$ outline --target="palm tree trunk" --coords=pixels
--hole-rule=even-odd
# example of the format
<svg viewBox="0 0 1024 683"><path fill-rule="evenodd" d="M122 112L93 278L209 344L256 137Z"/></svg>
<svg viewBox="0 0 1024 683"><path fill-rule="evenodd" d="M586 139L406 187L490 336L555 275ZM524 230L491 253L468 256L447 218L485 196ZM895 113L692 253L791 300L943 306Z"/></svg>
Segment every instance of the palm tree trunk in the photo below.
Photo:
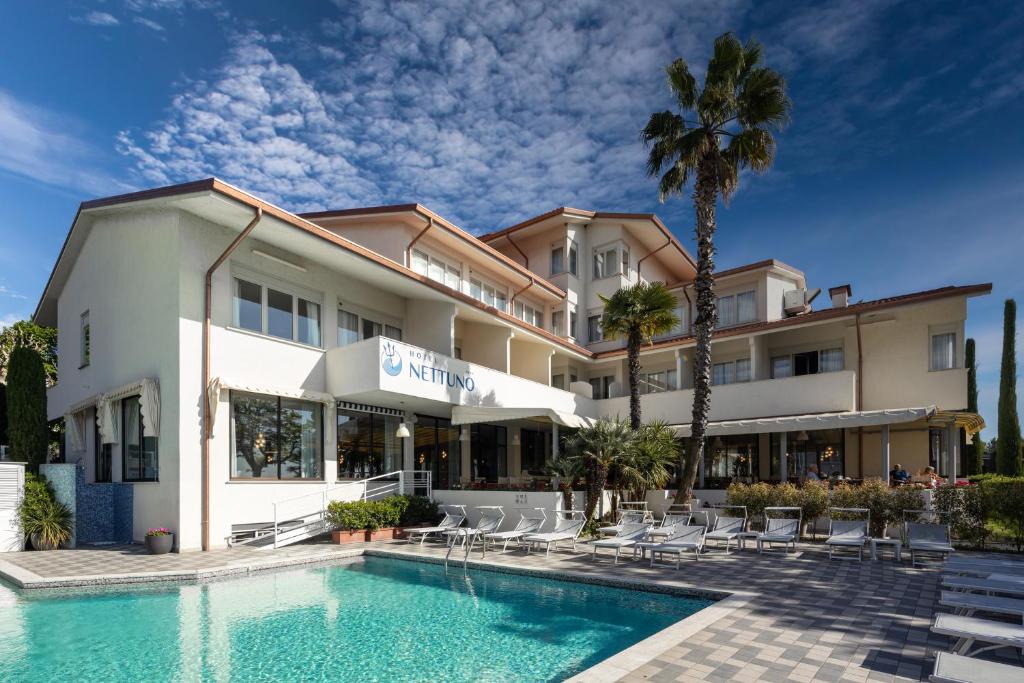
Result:
<svg viewBox="0 0 1024 683"><path fill-rule="evenodd" d="M603 494L603 492L607 479L607 468L595 460L588 464L587 483L587 497L585 515L586 520L592 520L600 498Z"/></svg>
<svg viewBox="0 0 1024 683"><path fill-rule="evenodd" d="M696 299L695 337L696 342L693 372L694 385L690 442L682 466L682 475L679 489L675 501L684 504L691 498L698 465L703 459L705 437L711 402L711 336L717 321L717 311L713 287L714 258L715 252L713 240L716 224L717 181L715 168L711 159L705 157L699 165L694 194L696 221L695 227L698 255L697 274L695 283Z"/></svg>
<svg viewBox="0 0 1024 683"><path fill-rule="evenodd" d="M632 430L637 431L641 425L640 387L639 388L640 374L640 350L642 339L639 330L630 329L627 340L628 376L630 391L630 425Z"/></svg>

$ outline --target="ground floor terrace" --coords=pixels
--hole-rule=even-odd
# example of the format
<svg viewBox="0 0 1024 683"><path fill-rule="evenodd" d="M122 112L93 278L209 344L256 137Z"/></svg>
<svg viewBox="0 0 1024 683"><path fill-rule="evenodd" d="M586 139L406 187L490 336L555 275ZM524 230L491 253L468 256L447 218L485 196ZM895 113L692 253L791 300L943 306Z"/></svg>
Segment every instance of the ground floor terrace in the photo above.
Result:
<svg viewBox="0 0 1024 683"><path fill-rule="evenodd" d="M692 589L696 592L734 595L713 612L698 613L689 626L664 632L620 653L580 678L589 681L926 681L936 652L950 649L949 640L928 630L939 608L939 571L886 561L830 561L822 545L803 543L795 554L743 552L704 555L699 562L685 561L681 570L648 566L647 562L623 562L615 566L610 559L594 561L583 546L579 552L558 549L550 554L490 553L483 560L477 551L467 565L470 573L483 569L565 576L586 581L612 581L649 587ZM418 545L395 541L342 549L326 543L306 543L271 552L242 548L199 554L148 556L136 546L129 546L0 555L0 576L31 588L134 581L180 581L287 570L289 565L338 562L365 553L440 563L446 553L443 544ZM448 572L461 576L464 568L452 566Z"/></svg>

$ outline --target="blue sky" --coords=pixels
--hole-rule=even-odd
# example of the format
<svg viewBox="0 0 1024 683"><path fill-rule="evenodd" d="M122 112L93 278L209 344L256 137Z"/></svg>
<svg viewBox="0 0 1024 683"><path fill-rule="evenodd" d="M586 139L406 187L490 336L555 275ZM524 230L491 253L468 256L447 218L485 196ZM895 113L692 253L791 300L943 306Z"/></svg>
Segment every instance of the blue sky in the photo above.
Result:
<svg viewBox="0 0 1024 683"><path fill-rule="evenodd" d="M773 256L805 270L811 287L852 283L855 301L958 283L994 282L993 296L971 300L968 333L979 341L982 410L994 434L1003 299L1021 296L1020 260L1024 245L1024 127L1024 5L1012 2L710 2L392 3L376 2L230 3L213 0L79 0L74 2L4 3L0 11L0 289L0 321L8 323L31 314L80 200L215 175L296 211L418 201L474 232L492 230L560 205L606 210L655 211L691 246L692 206L687 198L658 204L654 182L645 178L638 132L650 112L671 106L661 67L679 55L698 67L705 62L714 37L729 29L765 43L767 62L785 75L794 104L792 125L780 136L776 167L765 176L744 177L741 191L719 214L718 263L723 268Z"/></svg>

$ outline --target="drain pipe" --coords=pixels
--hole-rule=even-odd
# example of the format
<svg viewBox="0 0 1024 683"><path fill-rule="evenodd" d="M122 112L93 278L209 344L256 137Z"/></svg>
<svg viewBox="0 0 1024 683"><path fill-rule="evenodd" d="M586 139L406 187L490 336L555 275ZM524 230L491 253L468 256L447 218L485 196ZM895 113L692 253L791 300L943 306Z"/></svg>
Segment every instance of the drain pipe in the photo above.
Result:
<svg viewBox="0 0 1024 683"><path fill-rule="evenodd" d="M524 267L528 269L529 267L529 258L523 251L516 242L512 240L511 234L507 234L506 237L507 241L517 250L524 260Z"/></svg>
<svg viewBox="0 0 1024 683"><path fill-rule="evenodd" d="M426 216L427 224L413 239L406 248L405 266L411 269L411 253L412 247L434 226L434 218Z"/></svg>
<svg viewBox="0 0 1024 683"><path fill-rule="evenodd" d="M640 277L641 268L644 261L662 250L670 245L672 241L670 237L666 242L666 243L655 249L651 251L637 262L637 267L638 281Z"/></svg>
<svg viewBox="0 0 1024 683"><path fill-rule="evenodd" d="M522 288L515 292L509 300L510 306L515 302L518 296L527 290L535 284L535 281L533 277L530 277L530 282Z"/></svg>
<svg viewBox="0 0 1024 683"><path fill-rule="evenodd" d="M860 412L863 408L863 360L861 326L861 314L857 313L855 317L856 334L857 342L857 381L856 404L856 410ZM863 465L864 461L863 454L863 426L858 427L858 472L861 479L864 479Z"/></svg>
<svg viewBox="0 0 1024 683"><path fill-rule="evenodd" d="M201 546L203 551L210 550L209 525L210 493L210 459L211 417L210 412L211 408L208 393L210 378L210 344L212 297L212 278L215 271L224 263L240 244L253 230L261 220L263 213L262 208L257 206L254 217L205 273L205 287L204 320L202 340L203 353L201 385L201 398L203 406L203 414L201 448L202 492L201 511Z"/></svg>

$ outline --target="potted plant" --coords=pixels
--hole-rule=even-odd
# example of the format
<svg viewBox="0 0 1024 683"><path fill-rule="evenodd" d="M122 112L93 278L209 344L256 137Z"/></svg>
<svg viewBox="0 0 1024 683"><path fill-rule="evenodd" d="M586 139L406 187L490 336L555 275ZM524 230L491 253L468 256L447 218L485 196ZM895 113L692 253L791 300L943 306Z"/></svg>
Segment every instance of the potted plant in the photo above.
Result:
<svg viewBox="0 0 1024 683"><path fill-rule="evenodd" d="M409 499L404 496L396 496L377 501L336 501L329 504L326 517L328 525L332 528L332 540L336 543L346 543L379 540L389 540L396 537L396 529L409 504Z"/></svg>
<svg viewBox="0 0 1024 683"><path fill-rule="evenodd" d="M172 550L174 539L174 535L169 529L161 527L162 528L152 528L147 531L145 537L145 545L149 554L159 555L168 553Z"/></svg>
<svg viewBox="0 0 1024 683"><path fill-rule="evenodd" d="M39 476L28 474L26 478L24 494L18 510L18 518L22 532L28 536L33 547L37 550L53 550L70 540L74 526L74 515L68 507L57 501L47 481Z"/></svg>
<svg viewBox="0 0 1024 683"><path fill-rule="evenodd" d="M403 496L407 502L406 506L400 517L399 528L395 529L393 535L394 539L404 539L408 537L406 529L435 525L440 517L439 508L437 503L424 496Z"/></svg>

